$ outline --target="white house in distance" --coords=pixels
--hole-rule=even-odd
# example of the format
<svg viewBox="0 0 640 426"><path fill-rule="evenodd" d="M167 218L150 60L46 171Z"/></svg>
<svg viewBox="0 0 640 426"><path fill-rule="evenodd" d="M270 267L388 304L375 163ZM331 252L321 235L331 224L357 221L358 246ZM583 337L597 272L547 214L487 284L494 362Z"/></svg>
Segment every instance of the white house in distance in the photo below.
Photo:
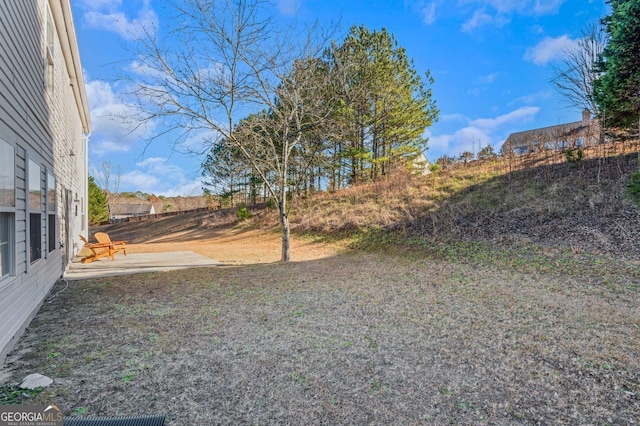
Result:
<svg viewBox="0 0 640 426"><path fill-rule="evenodd" d="M81 248L79 234L87 234L87 144L91 126L81 64L69 0L13 0L0 2L0 175L0 365L37 311L50 289L63 274L73 257Z"/></svg>
<svg viewBox="0 0 640 426"><path fill-rule="evenodd" d="M582 113L582 120L574 122L556 125L543 128L535 129L514 133L509 136L502 146L501 150L503 155L517 155L531 153L546 150L560 150L592 146L598 143L600 139L600 127L598 119L592 119L589 110L585 109Z"/></svg>
<svg viewBox="0 0 640 426"><path fill-rule="evenodd" d="M155 208L153 204L149 202L150 203L119 203L114 205L110 213L110 217L112 221L116 221L132 217L156 214Z"/></svg>

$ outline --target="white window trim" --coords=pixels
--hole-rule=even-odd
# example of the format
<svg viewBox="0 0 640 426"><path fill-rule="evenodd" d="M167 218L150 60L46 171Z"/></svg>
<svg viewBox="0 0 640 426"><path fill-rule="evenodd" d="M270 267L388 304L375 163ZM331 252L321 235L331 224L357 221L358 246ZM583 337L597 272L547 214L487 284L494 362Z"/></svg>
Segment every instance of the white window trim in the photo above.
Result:
<svg viewBox="0 0 640 426"><path fill-rule="evenodd" d="M43 234L42 224L43 214L45 214L42 196L43 192L42 175L43 165L34 158L27 154L26 159L26 200L25 225L26 233L25 237L26 247L26 271L28 272L31 266L34 265L45 258L42 251L43 243L42 232ZM31 214L36 213L40 214L40 258L31 261ZM40 201L38 210L31 208L30 195L31 190L30 186L31 182L31 162L38 166L39 172Z"/></svg>
<svg viewBox="0 0 640 426"><path fill-rule="evenodd" d="M16 171L17 147L6 140L0 137L0 140L5 143L13 149L13 172L14 176L13 187L14 191L13 192L14 199L13 200L13 206L6 206L0 205L0 213L9 213L13 215L12 234L9 238L9 244L12 248L10 256L11 256L11 261L9 273L3 276L0 276L0 289L13 278L17 275L17 248L16 244L17 236L17 211L16 207L17 203L17 192Z"/></svg>
<svg viewBox="0 0 640 426"><path fill-rule="evenodd" d="M46 188L45 195L45 209L44 207L45 215L45 228L46 239L45 243L46 249L45 258L48 258L50 253L52 253L59 248L57 242L56 237L57 229L53 229L54 235L54 249L50 251L50 238L51 234L49 218L51 215L55 216L54 226L58 223L57 212L57 205L58 201L57 196L58 192L57 187L57 179L52 168L46 167L45 172L46 179L45 184ZM49 177L53 177L54 202L50 204L49 195Z"/></svg>
<svg viewBox="0 0 640 426"><path fill-rule="evenodd" d="M44 71L45 88L51 96L53 93L55 82L55 76L54 67L56 30L53 16L48 2L45 9L44 26Z"/></svg>

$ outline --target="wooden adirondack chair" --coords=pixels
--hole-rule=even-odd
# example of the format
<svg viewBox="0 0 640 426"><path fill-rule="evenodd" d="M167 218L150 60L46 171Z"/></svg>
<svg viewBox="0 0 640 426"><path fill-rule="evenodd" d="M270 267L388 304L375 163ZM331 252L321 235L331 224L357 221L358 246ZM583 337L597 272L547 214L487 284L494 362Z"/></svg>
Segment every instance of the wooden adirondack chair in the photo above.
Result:
<svg viewBox="0 0 640 426"><path fill-rule="evenodd" d="M126 241L112 241L109 236L109 235L103 232L97 232L94 236L99 243L106 244L111 244L113 248L116 252L121 251L126 255Z"/></svg>
<svg viewBox="0 0 640 426"><path fill-rule="evenodd" d="M91 251L90 255L85 257L80 261L83 263L89 263L99 259L103 257L109 257L114 261L116 251L111 243L106 244L102 243L90 243L84 236L80 235L81 240L84 242L86 248Z"/></svg>

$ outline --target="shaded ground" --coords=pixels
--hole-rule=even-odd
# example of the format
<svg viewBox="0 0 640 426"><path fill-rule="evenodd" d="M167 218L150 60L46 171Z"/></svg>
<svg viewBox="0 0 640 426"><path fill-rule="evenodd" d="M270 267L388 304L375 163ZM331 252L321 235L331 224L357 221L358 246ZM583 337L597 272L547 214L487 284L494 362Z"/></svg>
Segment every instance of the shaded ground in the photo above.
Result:
<svg viewBox="0 0 640 426"><path fill-rule="evenodd" d="M256 258L244 257L241 266L149 274L74 282L46 303L9 359L10 382L17 382L32 371L53 377L56 384L28 401L55 403L68 415L126 415L166 413L169 425L252 424L565 424L632 425L640 416L640 312L637 301L640 282L633 276L571 278L438 261L413 255L343 253L339 256L327 256L334 248L303 243L294 253L306 252L306 260L285 264L253 264ZM215 259L232 259L241 251L264 252L263 261L278 260L267 248L278 235L234 230L210 249L190 243L190 250L218 250ZM324 257L311 261L315 249Z"/></svg>
<svg viewBox="0 0 640 426"><path fill-rule="evenodd" d="M630 154L586 159L574 164L564 162L565 153L551 152L458 166L440 171L426 177L414 177L398 174L380 182L350 188L334 193L320 194L301 201L301 214L292 216L291 223L294 230L330 235L340 232L383 230L384 234L400 234L403 238L423 240L443 239L469 242L488 241L501 247L523 247L534 245L569 253L603 254L620 259L640 261L640 208L628 197L627 187L631 174L639 168L639 152ZM512 166L509 161L522 161L518 167Z"/></svg>
<svg viewBox="0 0 640 426"><path fill-rule="evenodd" d="M312 198L292 222L295 229L332 237L342 232L357 250L295 237L290 264L281 264L279 233L227 225L236 219L228 211L107 228L113 239L128 239L130 253L191 250L231 266L80 281L57 286L9 359L5 383L15 384L28 374L38 372L54 378L55 385L35 396L11 396L29 403L56 403L68 415L128 415L166 413L169 425L253 424L400 424L510 425L515 424L636 425L640 418L640 233L640 212L624 196L625 182L636 160L625 157L606 163L543 166L507 176L489 168L485 174L464 168L423 183L405 177Z"/></svg>

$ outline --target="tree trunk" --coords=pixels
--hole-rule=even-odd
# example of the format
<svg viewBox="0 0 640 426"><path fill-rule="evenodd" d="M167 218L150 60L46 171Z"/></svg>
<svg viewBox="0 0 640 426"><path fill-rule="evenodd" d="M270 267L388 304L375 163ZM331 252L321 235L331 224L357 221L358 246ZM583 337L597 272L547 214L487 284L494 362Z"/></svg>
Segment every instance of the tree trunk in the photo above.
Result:
<svg viewBox="0 0 640 426"><path fill-rule="evenodd" d="M286 205L280 204L280 210L279 214L280 218L280 222L282 233L282 249L281 262L290 262L290 229L288 217L285 209Z"/></svg>
<svg viewBox="0 0 640 426"><path fill-rule="evenodd" d="M281 262L289 262L290 258L290 229L288 217L287 194L288 190L287 181L288 169L287 171L288 159L286 149L283 156L283 173L280 179L280 193L278 194L279 200L278 204L279 210L279 217L282 234L282 247Z"/></svg>

